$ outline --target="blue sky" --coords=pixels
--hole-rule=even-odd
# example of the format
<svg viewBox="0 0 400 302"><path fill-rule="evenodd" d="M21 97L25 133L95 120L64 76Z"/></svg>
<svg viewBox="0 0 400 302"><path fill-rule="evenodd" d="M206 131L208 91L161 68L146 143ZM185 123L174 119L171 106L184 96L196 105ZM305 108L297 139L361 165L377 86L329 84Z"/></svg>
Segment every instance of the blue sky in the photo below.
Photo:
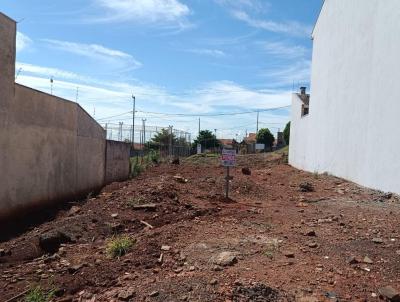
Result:
<svg viewBox="0 0 400 302"><path fill-rule="evenodd" d="M3 0L0 9L4 13L19 22L17 40L17 82L46 92L50 91L50 77L54 78L53 90L56 95L75 101L78 87L78 102L91 114L102 122L117 123L121 121L127 124L131 121L129 114L108 118L131 110L131 93L137 97L138 118L146 117L148 125L171 126L197 134L198 121L196 116L167 116L142 112L184 113L196 115L249 111L290 105L291 100L290 93L301 85L309 85L312 43L310 37L313 26L318 16L322 0L77 0L61 1ZM256 113L220 117L202 116L202 129L217 129L218 136L226 138L244 135L245 131L254 132L256 127ZM260 127L269 127L274 133L289 120L290 108L260 113Z"/></svg>

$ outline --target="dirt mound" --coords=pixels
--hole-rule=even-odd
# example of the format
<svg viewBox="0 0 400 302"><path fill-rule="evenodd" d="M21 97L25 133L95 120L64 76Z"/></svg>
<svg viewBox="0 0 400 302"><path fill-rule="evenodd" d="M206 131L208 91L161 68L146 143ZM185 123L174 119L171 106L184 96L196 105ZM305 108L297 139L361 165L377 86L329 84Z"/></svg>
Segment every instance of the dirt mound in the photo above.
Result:
<svg viewBox="0 0 400 302"><path fill-rule="evenodd" d="M35 285L61 293L53 301L123 301L134 295L134 301L292 301L300 295L302 301L330 301L327 292L341 301L370 301L372 295L379 295L378 289L399 284L400 258L400 208L397 199L329 176L304 173L263 155L239 157L240 163L251 169L251 175L243 175L240 167L232 169L231 201L224 200L224 168L181 162L181 166L166 164L151 168L134 180L108 186L97 196L71 203L70 207L57 212L52 220L41 224L6 242L0 243L0 284L2 301L15 297ZM132 238L132 247L119 257L111 258L107 248L112 241L121 236ZM299 186L306 182L312 184L315 190L300 191ZM41 243L49 243L48 254L39 247ZM61 231L72 240L67 240L56 231Z"/></svg>

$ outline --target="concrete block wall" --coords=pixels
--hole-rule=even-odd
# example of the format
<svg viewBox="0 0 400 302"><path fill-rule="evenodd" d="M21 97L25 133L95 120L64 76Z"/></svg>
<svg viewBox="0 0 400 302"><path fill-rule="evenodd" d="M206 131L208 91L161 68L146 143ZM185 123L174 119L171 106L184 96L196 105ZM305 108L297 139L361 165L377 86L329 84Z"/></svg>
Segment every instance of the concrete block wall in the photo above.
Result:
<svg viewBox="0 0 400 302"><path fill-rule="evenodd" d="M89 193L100 190L106 182L106 172L108 176L107 182L127 179L129 174L129 146L110 143L107 150L106 145L106 134L103 128L87 113L78 104L14 83L15 69L15 48L16 26L15 22L0 13L0 168L0 222L16 213L22 213L36 208L52 206L63 201L69 201L84 197ZM110 162L106 163L107 158Z"/></svg>
<svg viewBox="0 0 400 302"><path fill-rule="evenodd" d="M129 177L130 171L130 165L129 160L127 162L127 158L129 159L130 155L130 144L124 143L125 142L109 141L109 139L106 143L106 170L105 183L108 184L113 182L125 180Z"/></svg>

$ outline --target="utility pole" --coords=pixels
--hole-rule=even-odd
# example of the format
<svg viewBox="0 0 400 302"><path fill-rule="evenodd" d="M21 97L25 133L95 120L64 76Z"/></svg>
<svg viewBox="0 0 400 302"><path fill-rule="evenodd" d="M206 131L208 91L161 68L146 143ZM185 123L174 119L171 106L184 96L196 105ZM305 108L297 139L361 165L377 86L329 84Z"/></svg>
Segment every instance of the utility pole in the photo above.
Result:
<svg viewBox="0 0 400 302"><path fill-rule="evenodd" d="M54 81L52 76L50 80L51 88L51 95L53 95L53 83Z"/></svg>
<svg viewBox="0 0 400 302"><path fill-rule="evenodd" d="M216 152L216 147L217 133L217 129L214 129L214 133L215 137L214 142L214 152Z"/></svg>
<svg viewBox="0 0 400 302"><path fill-rule="evenodd" d="M146 129L145 125L146 119L142 119L143 135L143 146L145 146L146 142Z"/></svg>
<svg viewBox="0 0 400 302"><path fill-rule="evenodd" d="M135 128L135 107L136 99L134 95L132 95L133 104L132 121L132 138L131 136L132 147L134 150L134 144Z"/></svg>
<svg viewBox="0 0 400 302"><path fill-rule="evenodd" d="M198 130L200 136L201 126L201 119L199 116L198 125Z"/></svg>
<svg viewBox="0 0 400 302"><path fill-rule="evenodd" d="M122 141L122 135L123 137L122 132L123 122L119 122L119 141Z"/></svg>
<svg viewBox="0 0 400 302"><path fill-rule="evenodd" d="M257 110L257 125L256 134L258 134L259 128L259 110Z"/></svg>
<svg viewBox="0 0 400 302"><path fill-rule="evenodd" d="M76 92L76 103L78 103L79 91L79 87L77 87Z"/></svg>
<svg viewBox="0 0 400 302"><path fill-rule="evenodd" d="M172 151L173 147L172 149L173 135L173 126L170 125L169 128L170 132L169 141L169 155L171 159L172 157Z"/></svg>

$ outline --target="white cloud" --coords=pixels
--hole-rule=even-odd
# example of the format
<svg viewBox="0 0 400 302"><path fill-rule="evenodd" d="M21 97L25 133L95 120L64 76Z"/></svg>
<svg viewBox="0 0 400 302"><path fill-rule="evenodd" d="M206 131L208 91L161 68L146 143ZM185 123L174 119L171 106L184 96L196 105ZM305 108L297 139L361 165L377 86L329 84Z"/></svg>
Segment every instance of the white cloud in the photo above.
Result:
<svg viewBox="0 0 400 302"><path fill-rule="evenodd" d="M179 27L184 27L188 23L186 18L191 12L188 6L182 3L178 0L93 0L96 5L105 11L105 16L98 17L92 20L96 22L128 22L148 24L160 23L163 24L174 24Z"/></svg>
<svg viewBox="0 0 400 302"><path fill-rule="evenodd" d="M138 61L131 55L121 51L108 48L101 45L95 44L87 44L56 40L46 39L42 41L46 41L51 47L67 52L86 57L91 59L96 60L113 65L118 68L123 68L128 70L140 68L143 64Z"/></svg>
<svg viewBox="0 0 400 302"><path fill-rule="evenodd" d="M306 47L298 45L294 45L286 43L281 41L276 42L272 42L268 41L270 42L262 42L260 43L265 51L270 55L287 59L292 59L304 57L309 51Z"/></svg>
<svg viewBox="0 0 400 302"><path fill-rule="evenodd" d="M92 115L95 106L96 118L110 117L124 112L128 114L114 118L102 119L103 123L107 122L116 123L120 121L130 124L131 98L133 92L137 98L138 119L143 117L148 119L148 125L161 126L172 124L179 129L189 130L195 134L197 130L197 117L169 117L144 113L140 111L171 112L201 114L208 114L218 112L248 111L259 109L285 106L290 104L290 91L282 90L264 90L247 88L230 81L221 81L208 83L199 88L176 95L159 86L146 83L135 82L131 83L125 82L101 81L71 72L58 69L17 62L17 68L24 68L17 80L18 83L46 92L50 92L50 76L54 76L53 93L58 96L75 101L77 89L79 87L78 103ZM255 117L253 113L249 115L239 115L240 123L237 123L238 116L212 117L203 117L202 122L204 128L217 128L220 135L231 137L237 133L244 134L244 128L239 126L246 125L249 130L255 127ZM277 114L273 111L262 113L260 122L279 123L278 127L283 127L288 119L287 115Z"/></svg>
<svg viewBox="0 0 400 302"><path fill-rule="evenodd" d="M54 77L66 79L73 80L89 81L89 78L81 76L75 73L55 68L45 67L29 64L28 63L16 62L16 68L17 70L21 69L21 73L27 74L25 73L39 75L49 77L47 78Z"/></svg>
<svg viewBox="0 0 400 302"><path fill-rule="evenodd" d="M210 56L218 58L225 57L226 55L226 53L221 50L215 49L189 49L185 51L199 55L203 55Z"/></svg>
<svg viewBox="0 0 400 302"><path fill-rule="evenodd" d="M305 85L310 82L311 70L311 61L309 60L302 59L284 66L279 66L274 69L264 71L261 75L267 78L270 85L277 86L290 86L295 84L296 88L299 85Z"/></svg>
<svg viewBox="0 0 400 302"><path fill-rule="evenodd" d="M265 12L269 9L270 5L270 3L264 0L263 1L257 0L213 0L218 4L227 7L237 9L247 9L251 10L255 12Z"/></svg>
<svg viewBox="0 0 400 302"><path fill-rule="evenodd" d="M272 32L289 34L295 36L304 36L311 35L311 27L300 23L295 21L283 22L276 22L269 20L258 19L252 17L246 12L242 10L235 10L231 12L235 18L242 21L246 23L252 27L261 29Z"/></svg>
<svg viewBox="0 0 400 302"><path fill-rule="evenodd" d="M30 46L32 45L33 41L29 37L22 33L18 31L17 33L16 40L16 48L17 52L23 51L24 50Z"/></svg>

